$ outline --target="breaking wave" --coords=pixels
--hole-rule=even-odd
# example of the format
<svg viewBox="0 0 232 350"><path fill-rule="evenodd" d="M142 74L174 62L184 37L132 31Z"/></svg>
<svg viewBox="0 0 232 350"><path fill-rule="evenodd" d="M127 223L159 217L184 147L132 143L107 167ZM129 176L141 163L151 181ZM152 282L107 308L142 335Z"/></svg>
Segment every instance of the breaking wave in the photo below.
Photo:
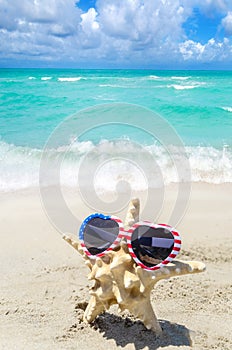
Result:
<svg viewBox="0 0 232 350"><path fill-rule="evenodd" d="M204 85L204 83L195 83L191 85L184 85L174 84L168 85L168 88L174 88L176 90L186 90L198 88L203 86L201 85Z"/></svg>
<svg viewBox="0 0 232 350"><path fill-rule="evenodd" d="M44 81L50 80L53 78L49 76L44 76L46 77L41 77L41 80Z"/></svg>
<svg viewBox="0 0 232 350"><path fill-rule="evenodd" d="M86 155L92 152L92 157L91 166L94 166L96 161L95 187L98 191L115 191L118 181L127 181L133 190L145 190L149 187L158 187L164 184L181 181L178 176L174 165L169 153L162 147L155 144L148 146L141 147L141 153L134 147L132 142L130 147L128 147L128 142L121 140L116 142L108 141L103 141L96 145L89 141L83 142L75 142L70 145L64 146L47 151L51 161L59 157L63 157L62 165L60 171L60 185L71 187L76 187L78 183L78 172ZM39 185L39 178L40 162L44 150L39 149L15 146L4 142L0 142L0 190L5 192L33 187ZM201 181L216 184L232 182L232 151L230 147L225 146L221 149L217 149L213 147L189 147L185 148L190 164L192 177L192 181L197 182ZM153 180L148 184L145 174L151 171L150 162L150 158L147 154L152 155L154 162L158 165L158 169L162 174L163 183L156 182L157 174L148 174ZM99 168L97 161L104 159L104 155L107 155L109 161L102 163ZM88 169L86 169L86 186L88 186ZM142 169L136 165L142 163ZM52 185L52 177L48 185ZM129 161L133 158L133 162Z"/></svg>
<svg viewBox="0 0 232 350"><path fill-rule="evenodd" d="M85 78L81 77L60 77L59 76L58 81L63 82L74 82L79 81L83 79L85 80Z"/></svg>
<svg viewBox="0 0 232 350"><path fill-rule="evenodd" d="M222 107L222 109L228 112L232 112L232 107Z"/></svg>

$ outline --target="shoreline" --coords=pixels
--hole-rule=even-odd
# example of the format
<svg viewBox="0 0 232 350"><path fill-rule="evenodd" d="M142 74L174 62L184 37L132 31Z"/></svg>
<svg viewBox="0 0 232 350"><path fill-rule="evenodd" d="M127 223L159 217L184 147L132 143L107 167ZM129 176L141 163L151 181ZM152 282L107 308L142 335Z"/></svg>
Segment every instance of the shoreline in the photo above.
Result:
<svg viewBox="0 0 232 350"><path fill-rule="evenodd" d="M160 189L150 189L147 191L134 191L130 194L126 193L120 193L118 198L122 200L122 206L114 192L108 192L104 194L99 194L99 203L96 201L96 207L91 206L92 202L88 202L89 195L93 193L86 191L84 194L75 188L67 187L61 187L61 193L65 202L74 216L81 212L80 220L84 219L85 215L88 215L93 212L100 211L105 214L112 214L118 216L123 220L127 210L127 206L131 198L138 197L141 203L140 220L147 220L153 222L168 223L175 204L180 187L178 183L172 183ZM204 211L208 217L210 216L215 219L214 214L224 220L224 225L230 218L230 210L232 202L232 183L214 184L203 182L192 182L189 188L189 192L186 196L186 204L180 218L174 226L179 229L185 228L189 219L197 219L196 217L199 213L202 215ZM44 207L44 201L39 187L32 187L30 188L7 192L0 192L0 202L11 203L16 208L23 206L21 201L25 201L26 207L32 205L31 209L37 209L39 214L44 216L44 221L49 222L49 215ZM151 200L154 199L153 208L146 208L146 201L148 201L148 194ZM154 203L158 195L159 204L161 204L160 208L155 208ZM55 228L50 221L51 229L55 231ZM50 186L45 189L49 191L54 188ZM225 210L222 210L221 204L225 206ZM199 220L204 222L204 216ZM56 208L57 203L54 202L54 208ZM193 232L191 226L187 228ZM87 199L83 196L87 193ZM109 203L109 212L107 207ZM115 207L111 205L115 203ZM6 217L8 211L6 209ZM154 215L154 208L156 211Z"/></svg>
<svg viewBox="0 0 232 350"><path fill-rule="evenodd" d="M190 183L192 187L197 186L211 186L220 187L232 186L232 182L214 183L209 182L205 181L191 181ZM36 191L40 189L40 187L38 186L30 186L28 187L16 189L12 189L7 191L4 191L0 190L0 196L5 194L18 193L26 193ZM164 187L167 188L173 188L178 186L182 183L180 182L170 182L169 184L165 184ZM71 191L76 187L73 186L69 186L61 185L61 187ZM111 194L116 191L109 191L110 195ZM136 192L144 192L144 190L140 190ZM154 190L158 188L157 186L157 188L153 188ZM50 187L52 186L48 186L46 187ZM134 190L135 192L137 191L135 190ZM190 182L185 182L188 183Z"/></svg>
<svg viewBox="0 0 232 350"><path fill-rule="evenodd" d="M79 254L66 243L48 219L41 206L41 201L38 188L10 193L0 193L0 221L1 225L0 266L1 291L0 310L0 349L30 350L39 349L93 349L97 346L99 350L107 348L141 349L156 348L161 350L174 349L231 349L232 345L231 332L232 318L229 312L232 305L232 294L231 259L232 237L230 232L232 221L231 213L232 201L232 184L213 185L203 183L199 184L193 183L188 205L182 220L177 227L181 234L183 243L179 258L185 260L198 260L206 263L207 268L206 272L198 275L178 277L161 283L152 291L152 303L167 337L163 340L155 338L154 333L145 330L143 326L126 314L121 317L113 307L92 326L83 324L81 318L83 311L78 306L81 302L89 299L88 288L92 284L87 279L88 270ZM69 192L65 198L73 211L82 221L91 211L76 194ZM159 216L160 222L166 222L176 197L176 186L168 186L165 191L164 207ZM118 214L123 220L126 210L126 206ZM141 219L150 219L150 212L146 212ZM144 193L140 203L145 199ZM76 233L78 226L72 233Z"/></svg>

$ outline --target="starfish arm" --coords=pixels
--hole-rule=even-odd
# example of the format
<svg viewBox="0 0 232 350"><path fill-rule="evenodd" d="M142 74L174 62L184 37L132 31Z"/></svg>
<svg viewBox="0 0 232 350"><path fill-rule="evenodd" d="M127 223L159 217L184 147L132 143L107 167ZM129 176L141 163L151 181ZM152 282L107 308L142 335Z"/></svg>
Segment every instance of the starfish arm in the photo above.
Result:
<svg viewBox="0 0 232 350"><path fill-rule="evenodd" d="M157 280L163 279L167 279L168 278L182 275L193 274L203 272L205 271L206 267L204 263L196 261L184 261L176 260L169 264L165 267L158 270L154 272L154 276L155 276Z"/></svg>

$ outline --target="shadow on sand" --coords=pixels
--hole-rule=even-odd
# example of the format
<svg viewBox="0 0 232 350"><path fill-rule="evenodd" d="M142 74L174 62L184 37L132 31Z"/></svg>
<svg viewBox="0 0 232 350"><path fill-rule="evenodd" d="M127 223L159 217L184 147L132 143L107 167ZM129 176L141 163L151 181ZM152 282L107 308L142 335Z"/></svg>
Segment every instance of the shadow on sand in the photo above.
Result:
<svg viewBox="0 0 232 350"><path fill-rule="evenodd" d="M176 346L186 346L190 347L192 344L189 330L185 326L177 324L164 320L159 320L160 323L163 330L163 333L161 337L156 337L155 333L151 331L146 329L144 325L139 321L133 321L129 318L125 318L105 312L105 313L101 315L94 321L93 326L94 328L99 330L100 333L102 333L104 338L109 339L114 339L118 347L119 346L124 347L129 344L134 344L135 349L138 350L142 349L146 347L151 350L159 349L159 347Z"/></svg>

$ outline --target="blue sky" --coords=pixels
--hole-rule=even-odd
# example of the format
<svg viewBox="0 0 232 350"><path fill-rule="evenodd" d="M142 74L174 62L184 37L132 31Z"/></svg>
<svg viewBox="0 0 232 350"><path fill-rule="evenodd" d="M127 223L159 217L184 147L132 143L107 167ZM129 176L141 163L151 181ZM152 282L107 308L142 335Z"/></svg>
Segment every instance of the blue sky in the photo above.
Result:
<svg viewBox="0 0 232 350"><path fill-rule="evenodd" d="M86 0L75 1L71 0L15 0L10 2L6 0L0 0L0 67L50 67L85 68L113 68L196 69L232 69L232 0Z"/></svg>
<svg viewBox="0 0 232 350"><path fill-rule="evenodd" d="M224 32L221 24L222 18L223 20L223 15L219 13L216 13L211 16L200 12L199 8L194 8L192 11L192 15L187 19L183 25L183 27L188 38L195 41L202 42L200 43L205 44L212 38L216 38L219 40L223 40Z"/></svg>

